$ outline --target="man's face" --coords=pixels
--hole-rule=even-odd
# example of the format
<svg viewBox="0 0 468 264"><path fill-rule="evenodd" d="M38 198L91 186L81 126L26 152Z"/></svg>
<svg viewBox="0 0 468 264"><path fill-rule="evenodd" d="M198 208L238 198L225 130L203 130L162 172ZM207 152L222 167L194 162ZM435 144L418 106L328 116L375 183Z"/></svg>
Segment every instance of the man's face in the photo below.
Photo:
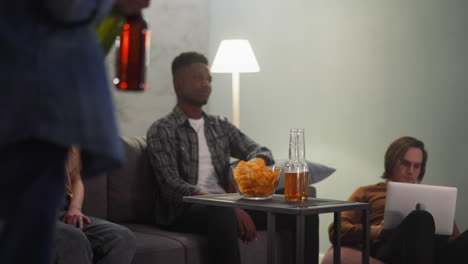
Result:
<svg viewBox="0 0 468 264"><path fill-rule="evenodd" d="M206 104L210 95L211 91L211 81L212 79L207 65L202 63L194 63L189 65L188 65L181 68L177 71L174 77L174 84L177 95L180 102L194 106L200 107Z"/></svg>
<svg viewBox="0 0 468 264"><path fill-rule="evenodd" d="M407 183L416 183L421 171L421 168L423 160L423 154L421 149L417 148L411 147L399 161L398 160L395 166L394 166L392 175L390 179L392 181Z"/></svg>

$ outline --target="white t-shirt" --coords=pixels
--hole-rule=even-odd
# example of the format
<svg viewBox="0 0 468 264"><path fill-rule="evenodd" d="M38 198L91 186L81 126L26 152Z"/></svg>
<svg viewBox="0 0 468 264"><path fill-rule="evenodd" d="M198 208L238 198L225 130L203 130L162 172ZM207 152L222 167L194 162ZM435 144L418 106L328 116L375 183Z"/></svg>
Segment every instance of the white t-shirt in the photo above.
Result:
<svg viewBox="0 0 468 264"><path fill-rule="evenodd" d="M197 134L198 138L198 152L199 156L198 161L199 161L198 172L198 179L197 186L204 192L212 194L225 193L227 192L219 185L217 176L212 163L211 156L207 143L204 130L204 117L199 119L188 119L190 124Z"/></svg>

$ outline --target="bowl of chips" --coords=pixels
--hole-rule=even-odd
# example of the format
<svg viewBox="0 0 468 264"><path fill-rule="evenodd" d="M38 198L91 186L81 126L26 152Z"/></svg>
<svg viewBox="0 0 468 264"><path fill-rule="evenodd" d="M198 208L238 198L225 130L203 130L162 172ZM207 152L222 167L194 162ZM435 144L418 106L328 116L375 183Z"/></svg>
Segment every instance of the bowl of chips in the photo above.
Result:
<svg viewBox="0 0 468 264"><path fill-rule="evenodd" d="M263 200L271 198L276 189L280 177L281 167L277 166L266 166L264 160L260 158L250 161L241 161L234 167L232 167L232 176L236 187L242 198L254 200Z"/></svg>

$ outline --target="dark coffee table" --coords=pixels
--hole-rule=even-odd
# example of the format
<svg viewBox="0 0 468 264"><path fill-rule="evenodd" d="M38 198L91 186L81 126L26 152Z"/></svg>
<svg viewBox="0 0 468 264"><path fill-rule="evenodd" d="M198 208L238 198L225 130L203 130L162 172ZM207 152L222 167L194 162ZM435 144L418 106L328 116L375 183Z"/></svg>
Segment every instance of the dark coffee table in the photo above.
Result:
<svg viewBox="0 0 468 264"><path fill-rule="evenodd" d="M362 216L363 236L362 263L369 264L369 204L365 203L343 201L337 200L313 198L309 198L305 201L301 202L289 202L284 200L284 195L275 194L271 199L265 200L250 200L244 199L237 193L230 194L203 195L201 196L186 196L182 198L185 202L217 206L240 208L267 212L267 235L268 239L267 244L267 263L275 263L274 254L274 245L273 241L276 225L276 214L291 214L296 215L296 264L302 264L304 261L304 240L305 216L309 215L325 213L334 213L334 242L334 263L340 263L341 258L340 253L341 242L340 238L341 230L341 211L362 210Z"/></svg>

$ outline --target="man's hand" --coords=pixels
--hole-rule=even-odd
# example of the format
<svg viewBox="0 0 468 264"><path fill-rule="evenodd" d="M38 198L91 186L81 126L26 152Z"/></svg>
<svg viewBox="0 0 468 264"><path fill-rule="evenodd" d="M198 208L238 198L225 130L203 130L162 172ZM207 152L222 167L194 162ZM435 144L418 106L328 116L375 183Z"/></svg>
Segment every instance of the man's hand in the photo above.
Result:
<svg viewBox="0 0 468 264"><path fill-rule="evenodd" d="M139 13L143 8L147 8L149 6L150 0L116 0L116 6L126 15L131 15Z"/></svg>
<svg viewBox="0 0 468 264"><path fill-rule="evenodd" d="M383 229L383 226L384 222L382 219L382 222L380 224L376 225L371 225L370 228L370 239L373 240L374 240L379 237Z"/></svg>
<svg viewBox="0 0 468 264"><path fill-rule="evenodd" d="M262 164L263 162L263 165L268 166L266 165L267 163L267 162L264 158L260 157L256 157L251 159L247 162L253 162ZM257 160L258 159L260 160Z"/></svg>
<svg viewBox="0 0 468 264"><path fill-rule="evenodd" d="M78 227L81 229L83 228L84 222L89 223L91 223L91 221L87 216L82 213L80 209L74 208L70 208L65 214L62 218L62 222Z"/></svg>
<svg viewBox="0 0 468 264"><path fill-rule="evenodd" d="M238 221L240 234L239 234L242 241L246 244L247 244L257 239L256 234L256 228L254 223L252 219L249 214L244 211L243 209L238 208L235 210Z"/></svg>

